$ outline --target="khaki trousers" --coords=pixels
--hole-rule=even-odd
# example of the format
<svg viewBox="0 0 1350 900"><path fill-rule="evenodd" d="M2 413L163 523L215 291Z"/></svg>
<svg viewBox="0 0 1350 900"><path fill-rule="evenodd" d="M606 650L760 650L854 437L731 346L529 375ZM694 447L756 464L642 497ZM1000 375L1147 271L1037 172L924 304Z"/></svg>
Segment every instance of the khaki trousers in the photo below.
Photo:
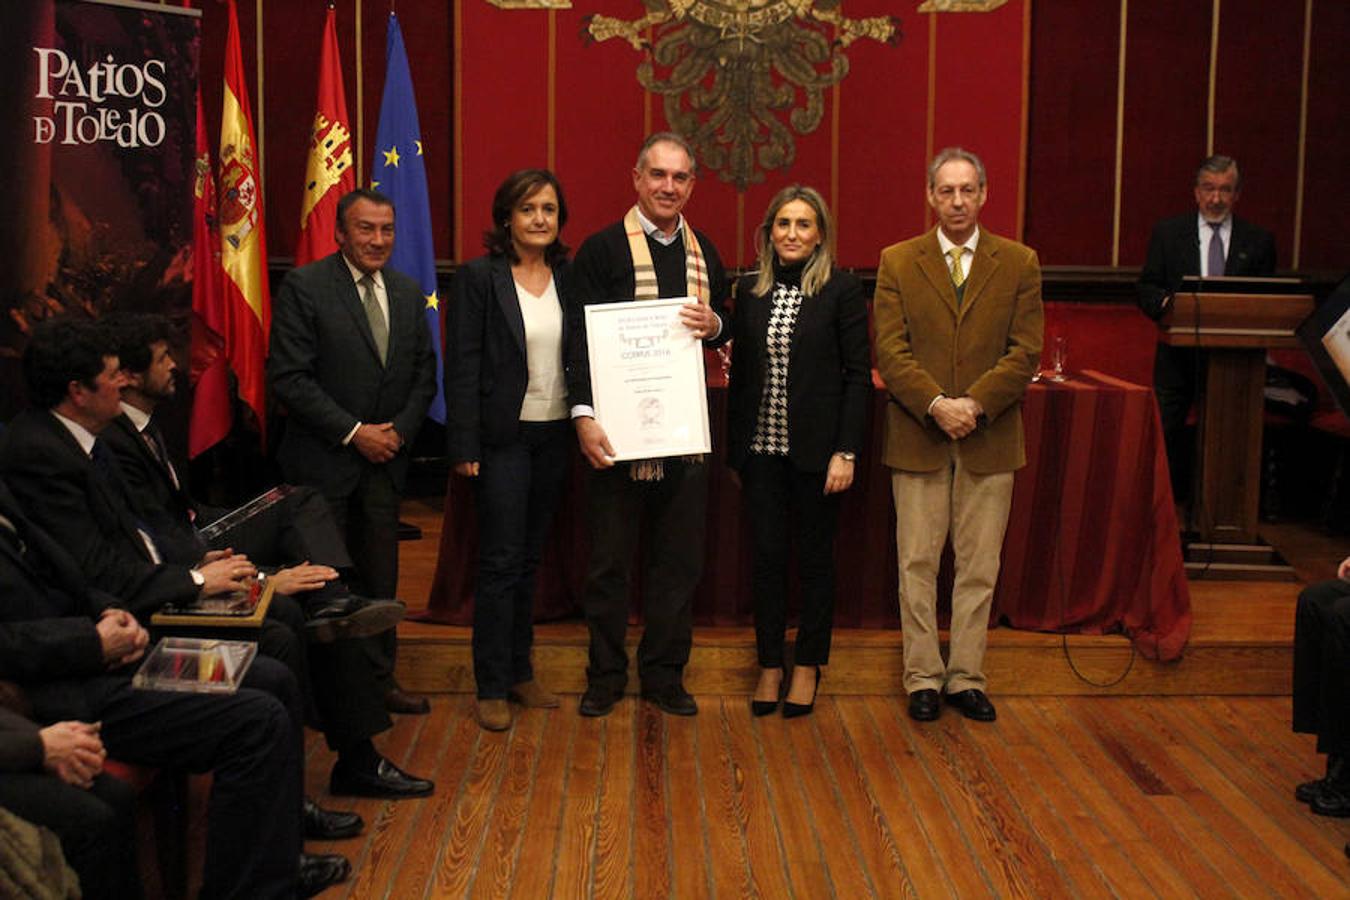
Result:
<svg viewBox="0 0 1350 900"><path fill-rule="evenodd" d="M908 693L927 688L952 693L974 688L985 689L983 663L992 598L999 571L1001 550L1011 504L1014 475L1010 472L980 475L969 472L962 463L958 444L952 444L951 464L933 472L893 471L892 484L897 521L896 533L904 657L903 685ZM949 531L956 556L948 662L944 665L940 650L936 611L936 583L942 553Z"/></svg>

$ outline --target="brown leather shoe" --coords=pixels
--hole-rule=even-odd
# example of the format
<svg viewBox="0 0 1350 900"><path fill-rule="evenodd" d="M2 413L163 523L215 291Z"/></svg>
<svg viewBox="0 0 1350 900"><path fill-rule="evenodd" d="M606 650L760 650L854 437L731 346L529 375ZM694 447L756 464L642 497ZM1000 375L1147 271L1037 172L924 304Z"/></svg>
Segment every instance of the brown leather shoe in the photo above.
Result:
<svg viewBox="0 0 1350 900"><path fill-rule="evenodd" d="M424 697L415 696L404 691L400 688L393 688L385 694L385 707L388 712L400 714L415 715L427 714L430 710L429 700Z"/></svg>
<svg viewBox="0 0 1350 900"><path fill-rule="evenodd" d="M504 731L510 728L512 719L510 710L506 699L478 699L477 704L477 720L481 727L490 731Z"/></svg>
<svg viewBox="0 0 1350 900"><path fill-rule="evenodd" d="M543 688L537 681L532 679L515 685L509 691L509 699L527 708L557 708L560 704L559 697Z"/></svg>

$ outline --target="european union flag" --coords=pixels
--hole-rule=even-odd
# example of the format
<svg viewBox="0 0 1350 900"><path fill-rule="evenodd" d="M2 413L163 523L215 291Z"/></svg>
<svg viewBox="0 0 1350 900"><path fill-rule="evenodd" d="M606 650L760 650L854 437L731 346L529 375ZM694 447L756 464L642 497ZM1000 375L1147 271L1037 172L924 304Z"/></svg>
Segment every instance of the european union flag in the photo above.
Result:
<svg viewBox="0 0 1350 900"><path fill-rule="evenodd" d="M377 131L371 186L391 199L396 208L396 236L390 266L417 280L426 299L425 313L437 359L437 394L428 411L428 417L442 424L446 421L443 382L442 333L436 283L432 227L419 121L405 48L396 16L391 11L387 34L387 68Z"/></svg>

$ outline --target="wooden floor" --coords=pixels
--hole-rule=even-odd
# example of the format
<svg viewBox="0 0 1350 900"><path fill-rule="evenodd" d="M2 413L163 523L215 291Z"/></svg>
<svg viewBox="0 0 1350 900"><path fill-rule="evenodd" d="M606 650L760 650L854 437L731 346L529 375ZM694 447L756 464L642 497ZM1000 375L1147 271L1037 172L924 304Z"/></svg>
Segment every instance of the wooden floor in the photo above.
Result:
<svg viewBox="0 0 1350 900"><path fill-rule="evenodd" d="M1293 784L1321 774L1311 738L1291 734L1286 665L1295 585L1196 584L1196 636L1208 646L1284 648L1286 659L1236 655L1219 683L1278 686L1260 696L1056 696L1025 689L1052 660L1044 651L1027 654L1023 673L1005 673L995 693L1000 720L979 725L946 711L939 723L914 724L894 692L846 694L836 667L812 717L752 719L744 691L696 692L701 709L694 719L670 718L630 695L606 719L582 719L574 692L554 711L520 711L509 733L485 733L474 723L471 693L434 693L431 716L402 718L376 742L392 760L438 783L434 797L411 801L353 801L326 795L331 754L311 735L307 776L310 793L327 806L359 809L368 824L361 838L306 848L349 856L354 878L324 897L694 897L1069 896L1350 897L1350 861L1343 856L1350 821L1316 817L1292 798ZM422 541L403 544L404 595L416 606L430 580L439 524L433 504L404 511L428 532ZM1304 579L1329 575L1339 542L1303 541L1296 565ZM426 626L404 628L404 644L444 638L448 630ZM1012 644L1046 637L1006 633Z"/></svg>
<svg viewBox="0 0 1350 900"><path fill-rule="evenodd" d="M629 697L604 720L579 717L574 694L558 710L521 712L509 733L487 733L473 724L471 697L450 694L434 702L431 716L402 718L381 746L407 769L436 779L437 793L427 800L356 803L369 825L361 838L308 849L346 854L354 864L354 879L324 897L678 897L848 898L906 896L1333 897L1350 895L1350 862L1342 854L1350 823L1316 817L1292 798L1293 783L1319 774L1310 740L1289 732L1289 701L1275 698L1006 698L996 724L977 724L947 712L938 723L913 724L896 697L825 697L811 717L753 719L744 697L700 697L701 714L685 720ZM330 756L313 741L308 768L311 793L321 799Z"/></svg>

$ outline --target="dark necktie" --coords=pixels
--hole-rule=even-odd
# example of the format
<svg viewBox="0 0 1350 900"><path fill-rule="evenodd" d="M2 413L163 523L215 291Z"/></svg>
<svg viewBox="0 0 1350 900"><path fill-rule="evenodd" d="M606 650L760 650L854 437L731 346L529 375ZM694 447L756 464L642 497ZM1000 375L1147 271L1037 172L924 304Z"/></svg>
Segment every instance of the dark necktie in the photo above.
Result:
<svg viewBox="0 0 1350 900"><path fill-rule="evenodd" d="M180 484L177 474L170 460L162 434L154 423L148 423L141 434L152 454L168 475L175 488L179 488Z"/></svg>
<svg viewBox="0 0 1350 900"><path fill-rule="evenodd" d="M1220 232L1222 223L1208 222L1212 230L1207 253L1208 277L1218 277L1225 275L1225 257L1223 244Z"/></svg>

